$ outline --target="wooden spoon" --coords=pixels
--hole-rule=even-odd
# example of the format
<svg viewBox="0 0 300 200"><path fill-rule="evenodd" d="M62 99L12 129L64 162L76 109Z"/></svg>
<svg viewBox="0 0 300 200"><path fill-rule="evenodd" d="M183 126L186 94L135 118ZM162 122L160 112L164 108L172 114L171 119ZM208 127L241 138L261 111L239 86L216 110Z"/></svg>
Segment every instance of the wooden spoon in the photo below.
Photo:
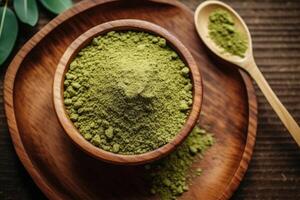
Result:
<svg viewBox="0 0 300 200"><path fill-rule="evenodd" d="M240 16L229 6L219 1L210 0L212 1L207 1L199 5L195 13L194 19L196 28L199 35L202 40L209 49L215 54L225 60L238 66L247 72L254 79L266 98L277 114L296 142L300 147L300 129L297 123L286 109L272 90L260 71L255 62L253 54L251 36L247 26ZM243 58L226 53L211 40L209 36L208 24L209 20L209 14L219 8L228 11L232 16L234 20L237 30L242 34L247 35L248 44L248 48L245 54L245 57Z"/></svg>

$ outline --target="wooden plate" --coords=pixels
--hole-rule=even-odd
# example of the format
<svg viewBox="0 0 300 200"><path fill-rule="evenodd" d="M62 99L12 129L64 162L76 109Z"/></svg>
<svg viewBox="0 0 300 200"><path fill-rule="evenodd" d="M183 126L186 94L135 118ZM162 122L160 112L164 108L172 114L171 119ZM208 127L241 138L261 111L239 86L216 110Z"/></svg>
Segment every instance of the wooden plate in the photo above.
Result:
<svg viewBox="0 0 300 200"><path fill-rule="evenodd" d="M125 18L143 19L157 24L165 28L176 36L190 50L201 69L203 80L204 97L200 120L201 125L210 125L209 130L215 133L216 143L205 155L204 159L194 165L204 168L203 174L195 179L189 191L183 195L180 199L201 199L205 200L228 199L239 184L247 168L251 157L256 135L257 117L257 104L252 83L248 76L234 68L226 68L221 64L216 64L207 56L203 45L197 35L193 23L193 13L181 4L172 0L146 1L137 0L123 1L113 1L95 0L93 1L85 1L62 14L49 23L28 42L19 52L8 68L5 80L4 91L5 107L9 128L17 154L37 185L51 199L100 199L104 200L117 199L140 200L154 198L147 193L147 183L143 180L144 167L137 166L133 167L115 166L104 163L88 156L72 144L57 120L52 100L52 85L55 70L58 62L68 45L83 32L94 26L107 21Z"/></svg>

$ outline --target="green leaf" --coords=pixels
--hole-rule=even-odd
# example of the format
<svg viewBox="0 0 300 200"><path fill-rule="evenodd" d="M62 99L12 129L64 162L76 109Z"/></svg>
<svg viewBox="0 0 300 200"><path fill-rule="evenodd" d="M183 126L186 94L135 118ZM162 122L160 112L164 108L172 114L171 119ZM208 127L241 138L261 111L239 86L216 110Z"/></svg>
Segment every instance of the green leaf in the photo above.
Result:
<svg viewBox="0 0 300 200"><path fill-rule="evenodd" d="M50 11L56 14L58 14L71 7L72 7L73 4L71 0L40 0L40 1L44 7L48 9Z"/></svg>
<svg viewBox="0 0 300 200"><path fill-rule="evenodd" d="M32 26L36 25L36 24L38 20L38 10L36 0L14 0L13 3L14 9L19 19L24 23L28 24Z"/></svg>
<svg viewBox="0 0 300 200"><path fill-rule="evenodd" d="M16 40L18 32L18 24L17 19L15 15L12 10L5 5L4 7L0 7L0 19L1 17L0 26L0 65L4 64L3 63L7 58L12 50Z"/></svg>

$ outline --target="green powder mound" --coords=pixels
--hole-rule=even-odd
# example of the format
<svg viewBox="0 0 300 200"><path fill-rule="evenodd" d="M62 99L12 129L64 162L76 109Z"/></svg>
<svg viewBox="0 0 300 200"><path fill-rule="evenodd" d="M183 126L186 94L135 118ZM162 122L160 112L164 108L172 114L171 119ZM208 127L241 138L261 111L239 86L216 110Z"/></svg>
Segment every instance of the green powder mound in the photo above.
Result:
<svg viewBox="0 0 300 200"><path fill-rule="evenodd" d="M204 151L213 144L214 140L212 134L209 134L204 130L196 126L183 144L177 148L177 150L165 158L152 164L146 165L145 167L148 171L146 178L150 180L151 186L151 193L159 195L161 200L172 200L181 195L189 189L189 185L193 176L197 176L201 175L202 170L198 168L199 169L191 169L192 164L196 161L200 159Z"/></svg>
<svg viewBox="0 0 300 200"><path fill-rule="evenodd" d="M246 37L236 30L235 24L233 19L229 12L226 11L221 9L217 9L209 15L209 25L208 23L209 34L210 38L220 47L226 52L243 58L246 51L248 47L247 45L247 41Z"/></svg>
<svg viewBox="0 0 300 200"><path fill-rule="evenodd" d="M64 102L70 118L84 138L96 146L111 152L128 155L144 153L158 148L171 141L180 130L185 122L192 104L192 86L189 74L189 69L179 57L175 51L168 46L165 39L147 33L130 31L120 32L113 31L93 39L90 45L81 50L71 63L68 71L65 76L64 89Z"/></svg>

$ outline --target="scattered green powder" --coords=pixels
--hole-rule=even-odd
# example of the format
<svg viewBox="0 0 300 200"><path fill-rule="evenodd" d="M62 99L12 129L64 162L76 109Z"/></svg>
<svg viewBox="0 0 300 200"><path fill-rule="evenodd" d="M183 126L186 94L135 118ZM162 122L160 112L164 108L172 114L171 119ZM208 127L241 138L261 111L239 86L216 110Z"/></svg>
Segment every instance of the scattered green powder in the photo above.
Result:
<svg viewBox="0 0 300 200"><path fill-rule="evenodd" d="M158 148L171 141L180 130L185 122L192 104L192 86L189 74L189 69L179 57L176 52L168 46L165 39L144 32L124 31L113 32L94 38L90 45L81 50L71 63L64 82L64 102L70 118L84 138L96 146L111 152L128 155L144 153Z"/></svg>
<svg viewBox="0 0 300 200"><path fill-rule="evenodd" d="M221 9L217 9L209 15L209 25L208 23L209 34L210 38L219 46L224 49L225 52L241 57L244 57L244 55L248 47L247 46L247 41L246 37L236 30L235 24L233 19L229 12L226 11Z"/></svg>
<svg viewBox="0 0 300 200"><path fill-rule="evenodd" d="M170 200L175 199L189 189L189 185L193 176L197 176L201 175L202 171L200 168L195 169L191 169L192 164L200 158L202 154L206 149L212 145L214 140L211 134L206 133L206 131L196 126L183 144L174 152L165 158L161 160L151 164L145 166L149 173L147 173L146 178L150 180L151 186L151 193L159 195L161 200Z"/></svg>

